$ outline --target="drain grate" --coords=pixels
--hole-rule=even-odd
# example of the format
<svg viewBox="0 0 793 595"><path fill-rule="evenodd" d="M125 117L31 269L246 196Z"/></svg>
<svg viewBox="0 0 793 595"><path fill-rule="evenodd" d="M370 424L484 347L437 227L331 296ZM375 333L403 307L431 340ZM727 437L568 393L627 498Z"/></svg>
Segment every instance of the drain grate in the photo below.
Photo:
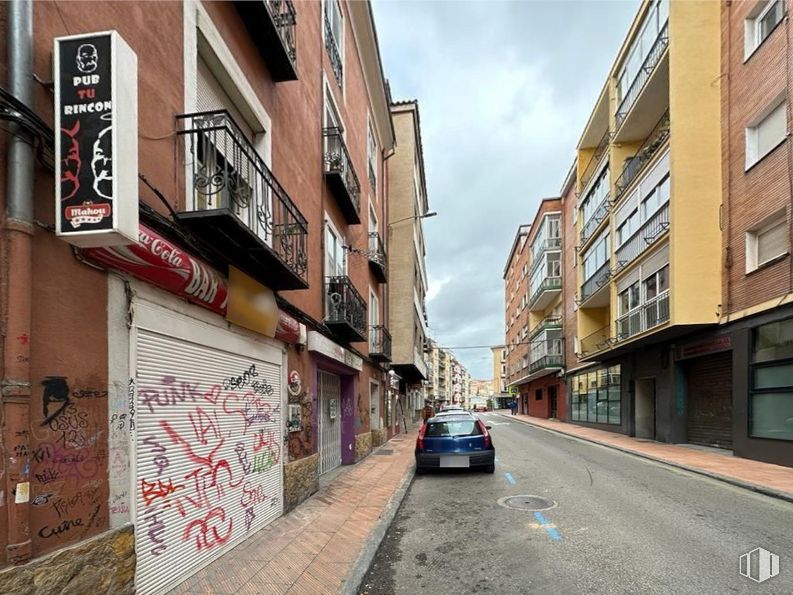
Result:
<svg viewBox="0 0 793 595"><path fill-rule="evenodd" d="M374 454L377 455L390 455L394 453L394 451L392 450L386 449L382 449L380 450L375 452Z"/></svg>
<svg viewBox="0 0 793 595"><path fill-rule="evenodd" d="M531 495L518 495L516 496L505 497L498 500L498 504L506 508L528 511L534 511L534 512L547 510L557 506L557 502L539 496Z"/></svg>

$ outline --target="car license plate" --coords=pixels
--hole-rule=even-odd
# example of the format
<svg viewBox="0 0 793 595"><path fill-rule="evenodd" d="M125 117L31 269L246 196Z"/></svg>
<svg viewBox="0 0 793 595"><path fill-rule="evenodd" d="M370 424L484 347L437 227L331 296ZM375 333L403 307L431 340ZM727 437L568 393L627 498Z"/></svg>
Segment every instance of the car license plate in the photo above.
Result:
<svg viewBox="0 0 793 595"><path fill-rule="evenodd" d="M468 468L470 465L468 456L440 456L440 468Z"/></svg>

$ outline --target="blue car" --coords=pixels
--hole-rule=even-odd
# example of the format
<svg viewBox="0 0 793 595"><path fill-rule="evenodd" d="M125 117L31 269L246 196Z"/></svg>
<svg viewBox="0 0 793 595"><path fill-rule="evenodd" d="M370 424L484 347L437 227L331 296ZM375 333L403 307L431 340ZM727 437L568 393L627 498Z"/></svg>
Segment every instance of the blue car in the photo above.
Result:
<svg viewBox="0 0 793 595"><path fill-rule="evenodd" d="M418 435L415 452L417 470L419 474L429 469L448 468L480 468L489 474L495 471L495 449L489 431L490 427L468 413L456 415L447 414L430 418L421 428Z"/></svg>

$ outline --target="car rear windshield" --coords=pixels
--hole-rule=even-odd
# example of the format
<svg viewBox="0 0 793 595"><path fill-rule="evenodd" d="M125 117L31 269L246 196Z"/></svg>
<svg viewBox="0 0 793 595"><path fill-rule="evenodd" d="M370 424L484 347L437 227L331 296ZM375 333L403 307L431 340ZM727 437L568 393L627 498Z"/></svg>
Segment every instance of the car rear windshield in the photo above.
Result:
<svg viewBox="0 0 793 595"><path fill-rule="evenodd" d="M473 419L467 419L462 418L458 419L452 419L441 421L436 421L428 424L425 435L427 437L443 437L464 436L481 435L482 433L478 423Z"/></svg>

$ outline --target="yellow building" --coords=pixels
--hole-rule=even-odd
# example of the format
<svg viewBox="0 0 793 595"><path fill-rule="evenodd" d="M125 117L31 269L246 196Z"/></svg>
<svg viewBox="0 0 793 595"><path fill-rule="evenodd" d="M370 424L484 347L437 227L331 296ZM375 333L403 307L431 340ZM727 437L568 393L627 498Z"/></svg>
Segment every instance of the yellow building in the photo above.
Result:
<svg viewBox="0 0 793 595"><path fill-rule="evenodd" d="M626 433L672 441L681 437L681 409L675 367L669 364L675 339L718 322L721 300L721 234L718 221L722 189L720 27L721 3L708 1L644 0L615 61L582 134L577 151L577 198L575 247L577 254L577 332L575 351L581 361L600 362L601 366L568 378L571 389L571 421L615 425Z"/></svg>

